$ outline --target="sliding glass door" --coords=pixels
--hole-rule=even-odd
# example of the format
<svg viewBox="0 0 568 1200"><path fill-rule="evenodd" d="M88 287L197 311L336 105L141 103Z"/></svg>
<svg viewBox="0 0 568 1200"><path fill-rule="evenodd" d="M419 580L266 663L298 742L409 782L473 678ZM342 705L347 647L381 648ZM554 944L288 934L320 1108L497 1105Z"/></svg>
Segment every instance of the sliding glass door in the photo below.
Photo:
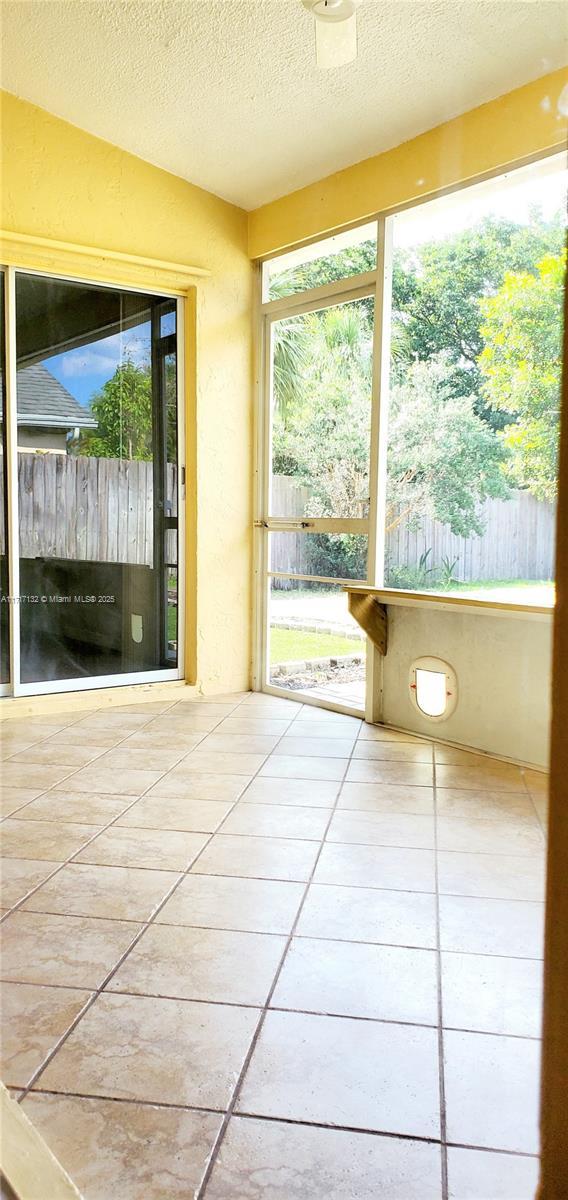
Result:
<svg viewBox="0 0 568 1200"><path fill-rule="evenodd" d="M179 676L182 666L179 574L180 446L178 411L178 303L176 299L23 272L9 272L13 298L8 335L16 370L11 372L15 395L7 395L17 426L17 464L12 464L13 527L11 532L20 553L14 557L10 591L20 602L10 606L19 655L18 677L13 680L15 693L46 692Z"/></svg>

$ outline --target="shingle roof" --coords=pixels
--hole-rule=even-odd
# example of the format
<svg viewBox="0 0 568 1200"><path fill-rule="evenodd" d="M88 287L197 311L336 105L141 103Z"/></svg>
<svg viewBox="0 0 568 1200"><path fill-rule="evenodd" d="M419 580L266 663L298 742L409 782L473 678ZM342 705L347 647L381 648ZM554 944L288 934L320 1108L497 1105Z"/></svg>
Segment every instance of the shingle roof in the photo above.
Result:
<svg viewBox="0 0 568 1200"><path fill-rule="evenodd" d="M17 369L17 417L19 425L68 429L76 427L96 428L96 422L90 410L82 406L52 374L43 364L34 364Z"/></svg>

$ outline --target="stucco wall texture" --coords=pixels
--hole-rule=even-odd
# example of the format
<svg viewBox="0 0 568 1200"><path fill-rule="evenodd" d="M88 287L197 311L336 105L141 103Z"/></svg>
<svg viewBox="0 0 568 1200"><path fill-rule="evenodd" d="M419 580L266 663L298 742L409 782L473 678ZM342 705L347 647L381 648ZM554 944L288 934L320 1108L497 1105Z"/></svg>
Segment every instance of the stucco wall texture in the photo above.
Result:
<svg viewBox="0 0 568 1200"><path fill-rule="evenodd" d="M244 211L7 93L1 94L0 222L3 230L208 268L211 277L196 280L197 377L195 415L188 413L188 463L196 461L196 479L188 470L187 491L194 498L197 514L196 558L192 594L188 596L188 633L196 644L196 683L206 693L248 688L251 665L251 524L252 433L251 338L252 270L247 252L247 219ZM190 538L189 555L196 553Z"/></svg>

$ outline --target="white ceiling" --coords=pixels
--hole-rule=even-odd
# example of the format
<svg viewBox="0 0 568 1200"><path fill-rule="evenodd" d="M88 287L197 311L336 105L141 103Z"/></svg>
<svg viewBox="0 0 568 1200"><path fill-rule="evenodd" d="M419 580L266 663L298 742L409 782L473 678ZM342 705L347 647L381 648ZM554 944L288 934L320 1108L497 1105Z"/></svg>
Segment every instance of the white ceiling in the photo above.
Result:
<svg viewBox="0 0 568 1200"><path fill-rule="evenodd" d="M255 207L350 164L395 145L466 110L563 65L566 60L568 6L561 0L364 0L358 13L359 55L356 63L330 72L316 69L313 18L297 0L1 0L3 87L90 132L248 209Z"/></svg>

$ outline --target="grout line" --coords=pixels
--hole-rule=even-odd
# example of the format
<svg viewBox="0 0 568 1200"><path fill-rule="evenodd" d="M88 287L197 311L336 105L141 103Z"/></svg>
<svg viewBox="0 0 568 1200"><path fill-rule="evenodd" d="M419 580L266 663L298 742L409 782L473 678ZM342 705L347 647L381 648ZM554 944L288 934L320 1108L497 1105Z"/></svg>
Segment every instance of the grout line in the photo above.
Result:
<svg viewBox="0 0 568 1200"><path fill-rule="evenodd" d="M289 950L312 882L324 847L326 835L337 807L341 788L339 787L333 807L330 811L324 832L309 876L306 882L301 900L291 929L286 939L285 946L275 973L248 1050L236 1082L234 1090L219 1132L211 1150L207 1166L196 1194L195 1200L203 1200L212 1173L230 1122L235 1110L245 1078L263 1028L265 1020ZM347 759L341 784L344 782L351 762L354 748Z"/></svg>
<svg viewBox="0 0 568 1200"><path fill-rule="evenodd" d="M285 1117L239 1112L236 1117L245 1121L251 1120L279 1124L359 1134L363 1136L389 1138L396 1140L416 1142L435 1146L440 1145L440 1140L419 1135L372 1129L354 1126L338 1125L329 1126L322 1123ZM119 1104L169 1109L186 1112L207 1113L213 1115L223 1115L224 1110L205 1106L173 1104L167 1101L141 1100L124 1097L76 1092L62 1092L55 1089L37 1088L31 1095L36 1096L52 1096L72 1099L97 1100ZM528 1152L456 1142L450 1142L450 1148L480 1150L492 1154L503 1154L513 1158L537 1159L539 1157ZM20 1090L17 1086L14 1090Z"/></svg>
<svg viewBox="0 0 568 1200"><path fill-rule="evenodd" d="M442 1200L448 1200L448 1175L447 1132L443 1024L442 962L438 858L438 824L437 807L436 764L434 760L433 774L434 820L435 870L435 913L436 935L437 996L438 1008L438 1056L439 1078L440 1132L442 1146L441 1151L441 1168Z"/></svg>
<svg viewBox="0 0 568 1200"><path fill-rule="evenodd" d="M547 844L548 831L545 823L542 819L527 781L525 769L522 771L523 783L531 805L535 814L538 825L542 832L545 845Z"/></svg>
<svg viewBox="0 0 568 1200"><path fill-rule="evenodd" d="M297 1121L293 1119L279 1118L272 1118L268 1117L264 1114L236 1113L235 1111L246 1075L260 1036L268 1011L301 1012L306 1010L288 1009L284 1009L277 1006L273 1008L269 1007L275 990L286 960L287 955L291 945L293 936L303 936L301 935L296 935L296 930L310 887L313 882L316 869L325 844L337 844L350 845L359 843L327 843L326 841L333 817L337 810L342 788L345 782L349 767L353 758L355 747L357 744L357 739L353 745L351 752L348 756L341 756L346 759L343 777L341 781L330 781L337 785L337 794L334 803L327 808L323 809L319 807L313 810L326 813L327 819L325 831L321 839L314 839L304 838L282 839L275 835L278 840L283 840L294 842L298 840L313 843L319 840L319 849L308 880L294 881L287 880L283 882L296 883L301 883L303 886L303 893L291 931L287 935L283 934L275 934L269 931L254 930L249 932L262 936L278 936L285 939L285 946L273 979L271 987L267 997L263 1005L231 1005L232 1002L203 1000L191 1001L192 1003L218 1004L222 1006L227 1006L249 1008L258 1008L260 1013L260 1018L255 1029L249 1049L247 1053L236 1083L228 1108L226 1110L208 1109L199 1109L198 1106L189 1106L168 1104L164 1104L163 1107L170 1107L188 1109L194 1108L198 1111L208 1111L217 1114L224 1113L221 1127L213 1145L206 1170L203 1176L197 1195L201 1199L205 1194L216 1160L221 1148L231 1118L236 1115L245 1119L273 1120L293 1125L304 1125L324 1128L333 1128L350 1130L355 1133L394 1137L403 1140L420 1141L441 1144L442 1148L443 1166L443 1200L447 1200L447 1175L446 1152L446 1131L445 1108L444 1082L443 1065L443 1036L442 1015L441 974L440 920L439 914L440 902L440 894L438 884L437 865L436 868L436 889L434 893L422 893L420 894L435 895L436 917L436 946L434 950L427 947L416 947L416 949L422 949L423 951L436 954L438 971L438 1002L439 1024L438 1036L439 1042L440 1095L441 1121L441 1135L440 1139L434 1139L415 1137L412 1135L388 1132L384 1133L378 1130L364 1130L356 1127L340 1126L328 1126L322 1123L302 1121ZM204 844L198 852L191 860L171 886L166 894L154 909L150 916L144 923L125 951L114 966L107 974L101 985L92 994L68 1029L62 1036L32 1077L29 1083L22 1093L19 1099L24 1099L34 1085L34 1081L38 1079L49 1064L85 1014L98 998L142 937L147 929L156 919L164 906L176 890L180 885L182 881L195 866L198 860L204 852L213 838L221 831L224 823L235 809L236 805L242 801L248 789L254 780L259 776L260 772L268 759L274 752L275 747L268 755L263 757L263 761L258 769L250 779L246 785L243 793L232 802L225 802L230 805L227 812L215 831L202 835L207 838ZM127 811L153 787L164 779L179 763L171 766L140 795L135 797L112 821L108 822L105 826L97 828L97 832L90 838L63 863L57 865L56 870L28 893L3 916L8 916L17 909L33 894L41 889L48 879L52 877L79 854L103 832L122 818ZM316 1013L312 1010L312 1015L316 1015L329 1016L341 1020L349 1019L352 1020L377 1022L383 1024L406 1025L414 1026L418 1024L420 1027L435 1028L435 1026L422 1025L422 1023L394 1021L389 1021L381 1018L353 1016L347 1013L334 1014L326 1013ZM236 715L239 709L243 712L242 705L245 705L245 711L249 711L246 705L246 697L242 697L241 699L229 713L221 717L213 729L204 733L196 745L183 757L189 757L205 737L214 732L225 720L230 719ZM139 726L135 729L131 731L113 747L106 747L101 754L84 766L90 766L111 749L115 749L129 739L129 737L147 727L153 720L166 714L163 712L158 714L152 714L151 718L143 726ZM539 1039L528 1038L520 1035L508 1034L494 1034L489 1031L477 1030L465 1030L462 1032L469 1032L481 1036L507 1037L526 1041ZM293 731L294 722L298 720L302 711L302 706L300 701L296 714L290 722L286 730L281 734L276 743L276 745ZM435 850L437 848L437 827L438 817L436 797L436 780L435 765L434 763L433 773L434 803ZM534 1158L534 1155L530 1155L523 1152L511 1151L504 1151L499 1148L495 1148L481 1147L489 1152L502 1153L508 1153L515 1156ZM126 1102L152 1105L156 1103L152 1101L133 1101L126 1098L112 1097L107 1098L119 1102ZM294 779L276 777L262 776L262 778L277 778L284 788L294 784ZM409 892L409 889L394 889L396 888L383 889L371 888L377 891ZM263 835L253 835L247 834L231 835L229 834L225 836L244 837L260 837L261 840ZM353 939L331 939L324 938L313 940L347 942ZM65 781L73 776L72 775L83 769L83 766L73 769L70 775L64 777ZM111 992L107 994L149 995L149 993L129 993ZM318 886L342 886L347 888L360 885L344 884L340 885L324 884ZM363 944L392 946L398 943L361 943ZM531 856L513 855L509 855L506 857L525 858L530 861ZM54 784L40 795L44 795L52 791L58 785ZM47 1088L44 1094L59 1094L68 1095L71 1093L62 1093L50 1092ZM190 1001L189 997L171 997L171 999L184 1000ZM470 897L473 899L477 899L481 901L493 898L487 897ZM163 868L141 868L139 869L158 870L169 870L165 867ZM498 956L491 955L488 957L509 958L514 956L496 955ZM448 951L445 953L469 953L465 951ZM180 702L172 702L171 709L175 708ZM519 901L514 899L506 898L509 902L518 903ZM314 807L307 805L305 806L286 806L287 808L298 807ZM21 807L24 808L35 801L29 801ZM398 848L394 846L389 846L385 849L394 850ZM202 832L200 831L183 831L191 834ZM115 866L118 864L100 864L109 867ZM87 990L77 986L72 990ZM360 811L364 812L367 810L344 810L348 812L355 811ZM469 851L462 852L458 851L454 851L450 853L469 853ZM129 923L134 924L140 923L129 919ZM43 1090L41 1087L36 1090L41 1094ZM415 849L414 847L401 847L404 849ZM44 985L47 986L70 986L68 985ZM417 849L430 849L426 847L416 847ZM525 779L524 782L528 792L528 786ZM537 817L540 826L540 819L537 811ZM192 928L192 926L179 926L186 928ZM83 719L84 715L83 713L78 720ZM278 809L279 805L274 805L274 809ZM131 826L126 826L125 828L138 828ZM503 897L494 897L502 901ZM459 1143L452 1143L452 1145L462 1145ZM227 876L227 878L235 878L235 876ZM480 1149L480 1147L470 1147L474 1149ZM241 932L245 933L246 931L241 930L235 932ZM529 791L529 796L532 802L532 797ZM480 853L495 853L489 851ZM59 915L73 915L71 914L56 914ZM309 782L320 782L318 781L310 780ZM200 928L214 928L206 926ZM144 751L141 747L141 755ZM34 800L40 798L34 796ZM169 997L161 997L165 999L169 999ZM92 1097L101 1099L104 1097ZM115 920L119 920L116 918L109 918ZM63 779L57 782L62 783ZM417 785L406 785L409 786L419 786ZM536 809L533 800L533 807ZM361 844L368 845L368 843L362 843ZM20 809L14 812L20 812ZM267 836L271 838L272 834ZM194 872L196 875L200 872ZM252 878L246 876L243 878ZM86 796L90 793L85 793ZM11 816L15 814L8 814Z"/></svg>
<svg viewBox="0 0 568 1200"><path fill-rule="evenodd" d="M197 854L193 857L184 871L180 873L178 877L155 907L148 918L115 964L105 976L102 982L83 1007L79 1013L34 1073L20 1099L24 1098L47 1067L86 1013L91 1008L150 925L154 923L157 916L215 835L214 833L207 836L206 841ZM223 819L227 818L237 802L236 799ZM168 774L167 770L161 778ZM240 706L236 704L235 709Z"/></svg>
<svg viewBox="0 0 568 1200"><path fill-rule="evenodd" d="M155 786L159 783L169 774L173 767L169 767L141 793L134 797L125 796L124 798L127 802L119 814L111 820L101 826L97 827L97 832L83 843L71 854L62 862L58 863L54 870L45 877L42 881L27 892L17 903L12 906L0 916L0 926L6 918L16 911L40 889L44 884L50 880L66 866L72 862L76 855L80 853L98 837L101 833L105 832L121 818L144 796ZM164 714L152 714L147 722L142 725L137 726L135 730L131 730L126 736L118 741L111 749L115 749L121 746L134 733L147 729L156 718ZM53 791L58 784L53 784L37 797L34 797L34 801L29 801L28 804L32 803L36 800L50 794L57 796L57 792ZM87 764L89 767L96 762L108 752L109 747L106 747L91 763ZM66 781L83 769L79 767L74 769L71 775L65 777L57 783ZM85 792L84 795L95 794L104 794L102 793L91 793ZM220 717L218 724L226 718ZM63 825L71 822L62 822ZM39 861L52 861L50 860L36 860ZM16 856L5 856L8 857L18 857ZM114 793L109 793L109 795L114 795ZM140 752L143 753L142 747ZM190 755L193 751L188 752ZM24 807L28 807L27 803Z"/></svg>

